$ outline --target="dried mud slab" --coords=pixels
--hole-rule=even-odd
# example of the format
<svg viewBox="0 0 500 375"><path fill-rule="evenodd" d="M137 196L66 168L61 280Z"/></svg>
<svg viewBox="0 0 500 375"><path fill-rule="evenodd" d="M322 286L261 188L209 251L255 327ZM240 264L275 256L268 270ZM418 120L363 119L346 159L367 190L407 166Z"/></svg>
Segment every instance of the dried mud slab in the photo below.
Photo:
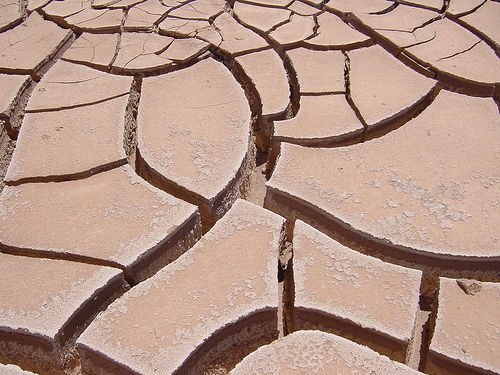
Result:
<svg viewBox="0 0 500 375"><path fill-rule="evenodd" d="M164 54L165 57L171 60L176 64L183 63L187 63L196 58L199 57L208 50L209 44L202 40L195 38L180 38L174 40L168 47Z"/></svg>
<svg viewBox="0 0 500 375"><path fill-rule="evenodd" d="M308 4L299 1L295 1L288 5L287 8L288 9L300 15L304 16L308 16L320 14L322 11L319 9Z"/></svg>
<svg viewBox="0 0 500 375"><path fill-rule="evenodd" d="M363 131L363 125L359 120L356 115L347 102L344 94L339 94L335 95L309 96L302 96L300 100L301 105L299 111L296 116L288 120L274 122L274 128L273 140L276 142L286 142L305 145L321 146L322 145L329 145L356 138L360 138Z"/></svg>
<svg viewBox="0 0 500 375"><path fill-rule="evenodd" d="M258 30L262 33L268 33L274 28L288 21L291 15L290 11L285 9L257 6L252 4L243 3L236 1L233 8L235 16L245 24L250 26Z"/></svg>
<svg viewBox="0 0 500 375"><path fill-rule="evenodd" d="M31 183L5 188L0 198L0 210L2 217L0 224L0 238L2 250L15 254L51 257L108 265L125 269L126 276L134 282L139 282L179 256L200 237L199 217L196 207L175 198L153 187L138 177L128 165L81 180L55 183Z"/></svg>
<svg viewBox="0 0 500 375"><path fill-rule="evenodd" d="M256 0L251 2L254 3L258 5L276 7L286 7L290 2L290 0Z"/></svg>
<svg viewBox="0 0 500 375"><path fill-rule="evenodd" d="M411 339L418 307L421 272L386 263L374 258L363 255L342 245L301 221L297 221L294 230L294 257L293 261L295 285L295 329L320 329L339 334L361 344L366 345L395 360L404 361L407 348Z"/></svg>
<svg viewBox="0 0 500 375"><path fill-rule="evenodd" d="M373 125L388 119L397 114L410 116L416 112L415 106L431 91L436 82L410 69L379 46L372 47L355 50L348 53L350 61L349 79L350 83L350 96L367 124Z"/></svg>
<svg viewBox="0 0 500 375"><path fill-rule="evenodd" d="M429 41L435 36L432 32L431 28L423 28L423 25L431 22L439 17L439 14L434 11L411 6L399 5L393 10L387 13L381 14L372 13L366 14L357 14L362 22L384 38L386 38L400 49L420 43ZM440 8L444 2L440 0L441 3ZM391 4L388 2L388 6Z"/></svg>
<svg viewBox="0 0 500 375"><path fill-rule="evenodd" d="M411 4L419 5L425 8L426 9L428 9L436 11L440 11L443 7L444 0L415 0L413 2L412 0L410 6L414 6Z"/></svg>
<svg viewBox="0 0 500 375"><path fill-rule="evenodd" d="M500 218L498 200L499 188L498 161L500 156L497 145L499 136L498 108L491 99L467 97L443 90L425 112L402 127L380 138L356 145L334 149L313 149L283 144L279 161L273 175L267 184L266 207L290 218L301 218L328 233L333 233L356 243L392 256L406 258L411 262L422 261L428 257L435 260L428 262L433 266L460 268L472 261L478 267L496 267L499 257L498 239L496 228Z"/></svg>
<svg viewBox="0 0 500 375"><path fill-rule="evenodd" d="M15 151L5 178L6 184L18 184L24 182L56 181L66 179L84 177L103 170L125 164L126 160L123 142L125 110L132 78L115 76L93 70L83 66L59 61L42 79L29 100Z"/></svg>
<svg viewBox="0 0 500 375"><path fill-rule="evenodd" d="M22 126L14 153L5 178L6 183L15 185L25 182L57 181L88 176L100 171L112 168L126 163L126 157L123 145L123 122L128 96L123 96L97 104L59 111L26 114ZM103 117L101 113L108 113L110 116Z"/></svg>
<svg viewBox="0 0 500 375"><path fill-rule="evenodd" d="M388 8L392 3L386 0L373 0L369 1L361 0L338 0L333 3L326 6L328 10L329 9L346 13L353 13L359 15L379 12L384 10Z"/></svg>
<svg viewBox="0 0 500 375"><path fill-rule="evenodd" d="M359 345L335 335L318 331L297 331L270 344L262 347L245 358L230 374L235 375L253 374L258 375L270 374L299 375L307 373L322 374L347 374L370 375L395 374L409 375L421 373L399 363L393 361L375 352L364 346Z"/></svg>
<svg viewBox="0 0 500 375"><path fill-rule="evenodd" d="M451 84L460 85L462 81L470 81L477 86L491 87L493 83L500 81L500 60L493 50L481 39L456 23L448 19L442 19L427 26L423 29L436 36L427 42L406 48L407 53L438 72L438 79L447 79ZM485 94L492 95L485 90ZM479 91L479 87L474 90Z"/></svg>
<svg viewBox="0 0 500 375"><path fill-rule="evenodd" d="M34 375L34 373L27 371L22 370L20 367L13 365L4 365L0 364L0 372L5 375Z"/></svg>
<svg viewBox="0 0 500 375"><path fill-rule="evenodd" d="M469 13L479 6L486 2L483 0L452 0L454 1L450 1L449 8L448 6L447 12L453 15L460 15L465 13Z"/></svg>
<svg viewBox="0 0 500 375"><path fill-rule="evenodd" d="M138 117L138 149L140 154L138 168L139 173L158 186L200 207L203 222L210 227L230 206L240 193L246 183L248 173L251 169L253 150L250 141L251 118L248 102L242 89L224 65L212 59L205 59L186 69L157 77L144 78Z"/></svg>
<svg viewBox="0 0 500 375"><path fill-rule="evenodd" d="M18 2L10 0L0 0L0 7L1 11L0 16L0 32L8 29L14 25L22 20L23 15L20 10L20 6Z"/></svg>
<svg viewBox="0 0 500 375"><path fill-rule="evenodd" d="M159 29L162 35L166 35L180 38L180 40L184 37L193 37L210 43L215 46L219 46L223 39L212 23L204 20L194 19L185 19L168 17L159 24Z"/></svg>
<svg viewBox="0 0 500 375"><path fill-rule="evenodd" d="M287 53L291 60L296 72L301 93L322 93L345 92L345 82L344 78L345 58L341 51L319 51L309 50L305 48L299 48L288 51Z"/></svg>
<svg viewBox="0 0 500 375"><path fill-rule="evenodd" d="M223 13L215 19L214 24L219 31L222 37L222 43L220 44L220 48L232 55L246 51L257 51L268 48L270 47L265 40L261 37L247 28L241 25L230 15L226 13Z"/></svg>
<svg viewBox="0 0 500 375"><path fill-rule="evenodd" d="M55 24L45 20L34 11L25 21L16 27L0 34L0 49L2 52L0 55L0 72L6 73L23 74L32 74L48 60L69 37L72 32L62 29Z"/></svg>
<svg viewBox="0 0 500 375"><path fill-rule="evenodd" d="M130 90L132 78L113 75L90 68L85 66L64 61L58 61L43 77L32 94L26 108L26 113L47 112L82 107L86 105L99 103L111 99L128 94Z"/></svg>
<svg viewBox="0 0 500 375"><path fill-rule="evenodd" d="M122 34L117 56L112 65L114 70L118 72L133 73L140 73L161 71L173 66L177 63L190 60L200 55L208 49L208 44L202 40L190 38L186 39L178 39L153 33L141 33L131 32Z"/></svg>
<svg viewBox="0 0 500 375"><path fill-rule="evenodd" d="M80 11L63 19L65 24L80 32L88 31L95 32L118 32L123 21L124 13L122 9L100 9L98 10L86 7Z"/></svg>
<svg viewBox="0 0 500 375"><path fill-rule="evenodd" d="M89 66L103 68L101 69L108 67L114 59L119 39L119 33L105 34L99 34L83 33L80 36L62 56L63 60L81 63Z"/></svg>
<svg viewBox="0 0 500 375"><path fill-rule="evenodd" d="M456 280L441 278L440 280L436 321L425 371L430 374L456 375L469 374L496 374L500 373L500 318L498 312L500 308L500 283L480 282L472 280Z"/></svg>
<svg viewBox="0 0 500 375"><path fill-rule="evenodd" d="M0 361L4 363L14 363L26 369L42 374L59 374L65 368L71 367L73 359L70 351L72 343L94 316L115 298L129 288L121 271L113 268L66 261L31 258L0 254Z"/></svg>
<svg viewBox="0 0 500 375"><path fill-rule="evenodd" d="M173 62L162 54L173 41L173 38L159 35L155 33L137 33L133 32L122 34L117 56L113 64L116 68L126 69L130 71L139 72L145 70L162 68L173 63Z"/></svg>
<svg viewBox="0 0 500 375"><path fill-rule="evenodd" d="M303 16L296 14L292 14L289 22L284 24L280 26L274 30L269 34L271 38L282 46L291 45L295 44L313 36L314 32L315 22L313 16Z"/></svg>
<svg viewBox="0 0 500 375"><path fill-rule="evenodd" d="M290 101L290 91L287 74L283 65L283 61L274 50L268 50L266 51L256 52L238 57L236 60L242 67L245 72L250 78L254 84L260 97L262 104L262 114L267 115L285 113Z"/></svg>
<svg viewBox="0 0 500 375"><path fill-rule="evenodd" d="M341 49L351 49L368 45L370 44L370 38L356 30L352 27L344 22L337 16L328 12L325 12L317 16L317 23L318 27L313 37L303 41L303 44L307 46L318 47L323 47Z"/></svg>
<svg viewBox="0 0 500 375"><path fill-rule="evenodd" d="M145 1L146 0L103 0L101 1L93 1L92 4L92 8L97 9L128 9L132 7Z"/></svg>
<svg viewBox="0 0 500 375"><path fill-rule="evenodd" d="M460 20L480 31L481 33L485 35L495 43L497 47L497 55L500 51L499 49L500 41L500 28L496 27L497 21L500 17L500 3L492 1L486 1L479 9L472 13L460 18Z"/></svg>
<svg viewBox="0 0 500 375"><path fill-rule="evenodd" d="M77 374L228 374L246 355L234 373L315 373L418 374L393 359L433 375L500 374L498 313L500 254L497 229L500 218L499 122L500 67L499 0L235 0L0 0L0 173L0 225L0 373ZM439 279L443 277L475 277L484 281ZM237 199L242 196L263 205L267 210ZM113 301L112 307L91 323Z"/></svg>
<svg viewBox="0 0 500 375"><path fill-rule="evenodd" d="M278 288L276 276L277 259L282 239L283 219L272 213L239 199L231 209L196 245L177 260L121 297L96 319L78 340L78 347L82 360L82 374L137 374L166 373L199 374L208 368L222 366L218 361L229 350L232 355L229 359L235 361L261 345L270 342L277 337L276 322L276 311L278 300Z"/></svg>
<svg viewBox="0 0 500 375"><path fill-rule="evenodd" d="M85 9L90 9L92 1L90 0L68 0L64 1L52 1L44 7L42 11L45 16L50 19L54 21L62 21L66 17L82 12Z"/></svg>
<svg viewBox="0 0 500 375"><path fill-rule="evenodd" d="M169 11L173 7L168 3L180 4L176 1L165 1L161 2L157 0L147 0L133 7L128 11L124 26L127 31L142 30L151 30L160 19L165 12Z"/></svg>
<svg viewBox="0 0 500 375"><path fill-rule="evenodd" d="M215 16L223 11L226 4L225 0L199 0L191 2L185 2L185 4L176 8L168 14L176 17L188 19L204 19L206 20L214 18Z"/></svg>

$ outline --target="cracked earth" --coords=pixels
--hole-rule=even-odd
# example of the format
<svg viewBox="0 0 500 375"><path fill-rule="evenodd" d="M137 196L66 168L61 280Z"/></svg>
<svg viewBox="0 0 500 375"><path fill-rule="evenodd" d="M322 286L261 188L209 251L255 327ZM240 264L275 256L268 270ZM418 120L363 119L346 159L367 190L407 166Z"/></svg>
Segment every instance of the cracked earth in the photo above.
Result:
<svg viewBox="0 0 500 375"><path fill-rule="evenodd" d="M481 0L0 0L0 373L49 375L244 374L500 374L500 0Z"/></svg>

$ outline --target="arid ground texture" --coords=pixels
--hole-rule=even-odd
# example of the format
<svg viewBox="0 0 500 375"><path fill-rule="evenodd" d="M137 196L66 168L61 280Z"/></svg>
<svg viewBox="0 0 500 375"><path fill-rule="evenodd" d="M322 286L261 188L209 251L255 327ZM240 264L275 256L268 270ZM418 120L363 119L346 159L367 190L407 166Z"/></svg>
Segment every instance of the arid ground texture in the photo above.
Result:
<svg viewBox="0 0 500 375"><path fill-rule="evenodd" d="M258 375L262 374L387 375L500 375L500 0L0 0L0 375Z"/></svg>

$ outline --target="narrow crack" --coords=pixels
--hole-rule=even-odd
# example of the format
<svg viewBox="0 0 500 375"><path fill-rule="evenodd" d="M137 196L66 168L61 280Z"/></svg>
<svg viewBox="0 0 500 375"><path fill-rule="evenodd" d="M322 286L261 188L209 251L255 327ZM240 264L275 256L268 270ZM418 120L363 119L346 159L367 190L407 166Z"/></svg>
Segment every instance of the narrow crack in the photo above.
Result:
<svg viewBox="0 0 500 375"><path fill-rule="evenodd" d="M374 15L384 15L389 13L396 9L400 4L397 1L385 9L381 10L382 11L372 12L371 12L367 14Z"/></svg>
<svg viewBox="0 0 500 375"><path fill-rule="evenodd" d="M148 41L147 39L142 42L142 46L141 47L142 51L137 55L131 58L124 64L122 68L125 69L130 63L139 58L143 56L155 55L159 55L161 52L160 53L154 52L150 52L146 53L146 48L145 46ZM169 42L167 45L162 51L163 52L171 45L173 41ZM148 33L149 36L152 33ZM157 56L160 57L162 56Z"/></svg>
<svg viewBox="0 0 500 375"><path fill-rule="evenodd" d="M425 27L437 21L439 21L443 19L443 17L441 14L440 16L434 17L413 28L411 31L412 35L416 31Z"/></svg>
<svg viewBox="0 0 500 375"><path fill-rule="evenodd" d="M272 136L273 130L272 122L278 120L286 119L294 117L298 112L300 104L300 99L298 78L292 63L285 50L265 32L243 22L237 15L233 13L232 16L241 26L246 28L263 38L277 54L283 62L283 66L288 79L290 94L290 100L286 110L280 113L267 116L261 119L262 127L268 128L267 133L265 137L268 138L265 142L263 151L267 152L269 148L269 143Z"/></svg>
<svg viewBox="0 0 500 375"><path fill-rule="evenodd" d="M264 33L269 34L273 32L280 27L287 24L291 22L292 17L293 13L290 13L288 19L278 23L273 26Z"/></svg>
<svg viewBox="0 0 500 375"><path fill-rule="evenodd" d="M187 24L190 21L204 21L208 22L207 19L208 18L199 18L195 17L189 18L180 16L170 15L169 14L168 18L171 19L185 20ZM221 12L223 12L222 10ZM219 12L218 14L220 14Z"/></svg>
<svg viewBox="0 0 500 375"><path fill-rule="evenodd" d="M232 57L235 58L246 55L259 52L266 51L274 48L270 47L272 46L267 45L266 46L254 48L246 50L236 52L232 54Z"/></svg>
<svg viewBox="0 0 500 375"><path fill-rule="evenodd" d="M363 142L366 136L366 132L368 129L368 125L362 115L360 111L354 102L351 95L350 74L350 59L348 53L345 51L341 51L345 59L344 74L345 96L347 102L364 128L362 133L361 140Z"/></svg>
<svg viewBox="0 0 500 375"><path fill-rule="evenodd" d="M38 109L26 110L26 113L37 113L54 112L66 110L71 109L84 107L93 105L109 101L129 94L128 92L124 92L110 97L105 98L90 102L82 103L71 105L58 107Z"/></svg>
<svg viewBox="0 0 500 375"><path fill-rule="evenodd" d="M279 5L263 3L254 2L250 0L238 0L239 3L241 3L258 7L268 8L277 9L284 9L288 10L288 8L293 2L293 1L289 4L282 6L284 5Z"/></svg>
<svg viewBox="0 0 500 375"><path fill-rule="evenodd" d="M5 184L9 186L16 186L28 183L48 183L61 182L74 181L88 178L94 175L109 171L117 168L127 164L127 159L120 159L107 163L82 171L74 173L58 175L37 176L31 177L27 177L14 180L5 181Z"/></svg>
<svg viewBox="0 0 500 375"><path fill-rule="evenodd" d="M71 85L88 82L96 80L101 78L105 76L105 74L103 74L101 75L95 76L90 78L77 80L67 81L62 81L50 80L52 81L46 80L45 83L56 84L67 85Z"/></svg>
<svg viewBox="0 0 500 375"><path fill-rule="evenodd" d="M319 34L320 24L319 26L318 15L316 14L312 16L313 18L314 24L313 29L311 35L308 36L301 41L302 42L312 39L318 36ZM324 12L320 12L319 15L320 15Z"/></svg>
<svg viewBox="0 0 500 375"><path fill-rule="evenodd" d="M158 25L166 19L170 13L196 0L188 0L171 7L164 13L153 23L153 27L158 29ZM164 5L166 4L161 3Z"/></svg>
<svg viewBox="0 0 500 375"><path fill-rule="evenodd" d="M98 5L94 5L94 1L92 1L91 9L92 8L97 10L101 10L106 8L117 3L122 0L110 0L109 2Z"/></svg>
<svg viewBox="0 0 500 375"><path fill-rule="evenodd" d="M435 31L433 35L433 36L426 40L425 40L408 45L404 46L403 48L405 49L413 47L424 44L428 43L435 39L437 35Z"/></svg>
<svg viewBox="0 0 500 375"><path fill-rule="evenodd" d="M118 34L117 42L115 48L114 54L109 64L108 65L108 71L112 69L111 68L114 64L117 58L121 47L123 30L124 28L125 16L123 20L123 23L120 28L120 32Z"/></svg>
<svg viewBox="0 0 500 375"><path fill-rule="evenodd" d="M148 0L142 0L136 3L132 3L127 5L119 5L117 6L111 5L107 7L108 9L113 10L120 9L128 11L129 10L136 6L141 4L147 1Z"/></svg>
<svg viewBox="0 0 500 375"><path fill-rule="evenodd" d="M4 179L8 167L11 161L16 145L16 141L23 122L28 101L38 82L49 69L58 61L61 56L71 45L74 39L74 35L71 31L64 40L58 45L54 51L47 59L43 61L35 71L30 74L31 76L20 88L11 106L7 122L5 118L0 118L0 122L3 122L2 130L0 136L0 143L2 152L0 154L0 175L1 179L0 186L0 191L2 191L5 185Z"/></svg>
<svg viewBox="0 0 500 375"><path fill-rule="evenodd" d="M346 94L345 90L341 91L333 91L315 92L300 92L300 95L303 96L320 96L339 95L344 95Z"/></svg>
<svg viewBox="0 0 500 375"><path fill-rule="evenodd" d="M440 13L445 13L442 10L444 6L440 8L436 8L428 5L416 3L410 1L404 0L389 0L399 4L405 6L427 10L428 10ZM447 1L449 0L445 0L443 1Z"/></svg>
<svg viewBox="0 0 500 375"><path fill-rule="evenodd" d="M308 12L301 13L298 11L291 9L286 9L288 10L293 14L295 15L304 17L318 15L324 12L325 11L324 9L320 9L316 8L317 10L318 11L312 14Z"/></svg>
<svg viewBox="0 0 500 375"><path fill-rule="evenodd" d="M492 97L495 93L495 85L491 83L478 82L463 78L441 70L422 60L405 50L401 48L366 25L353 13L345 13L340 15L343 20L365 35L376 40L379 45L396 58L408 67L418 73L432 79L438 80L443 87L450 90L477 97ZM441 19L442 15L431 20L430 21ZM495 49L496 54L500 56L500 50ZM328 11L334 14L338 14L329 8ZM451 19L447 12L446 17Z"/></svg>
<svg viewBox="0 0 500 375"><path fill-rule="evenodd" d="M481 40L473 44L472 46L461 51L459 51L455 53L438 59L435 61L441 61L447 59L452 58L459 55L464 54L469 51L473 49L476 46L481 43Z"/></svg>
<svg viewBox="0 0 500 375"><path fill-rule="evenodd" d="M118 263L113 261L76 254L64 252L57 252L48 250L44 250L24 248L20 248L6 245L0 243L0 252L6 254L36 258L60 260L70 261L72 262L88 264L116 268L124 271L125 267Z"/></svg>
<svg viewBox="0 0 500 375"><path fill-rule="evenodd" d="M384 136L393 131L398 129L406 124L411 120L418 116L431 105L443 87L437 82L428 92L414 103L389 117L369 126L362 140L366 141Z"/></svg>
<svg viewBox="0 0 500 375"><path fill-rule="evenodd" d="M494 51L496 55L500 58L500 45L494 40L489 36L482 31L473 26L469 24L465 21L460 18L449 17L447 18L451 20L467 30L478 37L478 38L482 40Z"/></svg>
<svg viewBox="0 0 500 375"><path fill-rule="evenodd" d="M226 11L222 10L221 11L208 18L208 22L211 24L213 24L214 20L225 12Z"/></svg>
<svg viewBox="0 0 500 375"><path fill-rule="evenodd" d="M93 21L102 17L107 13L111 11L109 8L102 13L93 17L88 18L81 21L76 24L72 25L67 22L66 19L72 16L68 16L64 17L64 21L65 25L64 24L60 24L55 20L52 21L64 28L70 28L79 33L83 32L94 33L101 33L105 31L109 33L116 32L120 30L120 26L117 27L113 26L107 26L102 28L79 26L86 22ZM122 17L122 23L124 17ZM76 14L80 12L74 13Z"/></svg>
<svg viewBox="0 0 500 375"><path fill-rule="evenodd" d="M339 51L337 50L344 51L348 51L362 48L369 47L375 44L374 40L371 38L359 42L355 42L347 44L334 45L330 45L316 44L312 43L307 40L300 41L297 46L293 46L285 48L286 50L293 49L300 47L311 50L316 51L333 51L331 50Z"/></svg>
<svg viewBox="0 0 500 375"><path fill-rule="evenodd" d="M489 0L483 0L483 2L478 5L470 10L462 12L463 13L453 14L446 12L446 17L453 19L454 17L455 19L460 18L469 15L475 12L485 4ZM446 7L446 11L448 9L450 0L446 0L448 1L448 6Z"/></svg>

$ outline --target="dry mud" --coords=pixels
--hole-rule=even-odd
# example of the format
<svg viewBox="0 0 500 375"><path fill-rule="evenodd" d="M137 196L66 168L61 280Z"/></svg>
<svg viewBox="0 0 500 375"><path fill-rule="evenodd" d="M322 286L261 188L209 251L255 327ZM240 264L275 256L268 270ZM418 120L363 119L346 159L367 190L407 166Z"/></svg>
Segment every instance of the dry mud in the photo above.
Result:
<svg viewBox="0 0 500 375"><path fill-rule="evenodd" d="M0 0L0 373L49 375L140 374L418 374L500 374L500 26L499 0L69 0Z"/></svg>

